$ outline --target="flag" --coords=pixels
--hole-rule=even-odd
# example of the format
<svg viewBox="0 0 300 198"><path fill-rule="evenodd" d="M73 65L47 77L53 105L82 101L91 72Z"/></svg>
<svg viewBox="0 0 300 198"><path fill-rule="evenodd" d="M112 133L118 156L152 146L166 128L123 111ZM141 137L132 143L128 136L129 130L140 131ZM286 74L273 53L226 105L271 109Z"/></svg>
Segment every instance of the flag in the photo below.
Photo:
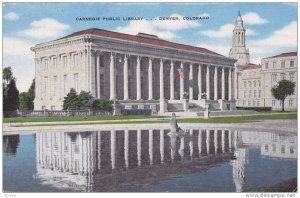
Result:
<svg viewBox="0 0 300 198"><path fill-rule="evenodd" d="M184 75L183 68L179 68L178 70L180 78L184 79Z"/></svg>

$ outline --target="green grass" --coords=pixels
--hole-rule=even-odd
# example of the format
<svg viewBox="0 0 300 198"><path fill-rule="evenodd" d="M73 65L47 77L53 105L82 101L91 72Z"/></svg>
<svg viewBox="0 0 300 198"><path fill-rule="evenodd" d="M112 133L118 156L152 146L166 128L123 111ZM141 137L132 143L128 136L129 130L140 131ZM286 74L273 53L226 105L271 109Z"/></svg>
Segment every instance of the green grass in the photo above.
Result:
<svg viewBox="0 0 300 198"><path fill-rule="evenodd" d="M200 118L181 118L177 119L178 123L240 123L257 121L262 120L283 119L297 119L297 114L295 113L291 113L293 114L270 114L260 115L242 116L222 117L218 117L206 119ZM160 116L156 116L155 118L160 118L162 119L154 120L147 120L148 117L153 118L154 116L149 117L148 116L143 120L125 120L125 118L128 119L136 119L141 118L141 117L123 116L122 118L117 121L113 121L113 122L107 120L107 122L85 122L84 125L89 125L98 124L102 125L113 124L134 124L163 123L167 123L169 122L169 118L164 117ZM14 126L16 127L20 127L41 126L58 126L65 125L63 126L72 125L83 125L83 123L67 123L61 124L57 123L59 124L41 124L29 125L25 125L19 124Z"/></svg>
<svg viewBox="0 0 300 198"><path fill-rule="evenodd" d="M207 119L199 118L188 118L178 119L176 120L180 123L236 123L251 122L260 120L277 119L297 119L297 114L295 113L291 113L293 114L270 114L260 115L242 116L222 117L216 117Z"/></svg>
<svg viewBox="0 0 300 198"><path fill-rule="evenodd" d="M92 116L84 117L80 116L72 117L50 117L30 118L3 118L3 123L30 122L52 122L71 121L91 121L110 120L120 120L139 119L159 118L163 118L167 116L140 115L132 115L130 116Z"/></svg>

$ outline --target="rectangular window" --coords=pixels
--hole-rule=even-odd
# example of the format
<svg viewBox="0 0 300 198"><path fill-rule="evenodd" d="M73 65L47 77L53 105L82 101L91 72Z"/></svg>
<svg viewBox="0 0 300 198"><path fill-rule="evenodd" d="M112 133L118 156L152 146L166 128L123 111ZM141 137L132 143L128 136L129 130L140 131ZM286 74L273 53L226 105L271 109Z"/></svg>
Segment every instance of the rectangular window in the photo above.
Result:
<svg viewBox="0 0 300 198"><path fill-rule="evenodd" d="M247 84L245 80L244 82L244 86L246 89L247 85Z"/></svg>
<svg viewBox="0 0 300 198"><path fill-rule="evenodd" d="M53 86L51 91L51 95L54 96L55 96L57 88L57 76L53 76Z"/></svg>
<svg viewBox="0 0 300 198"><path fill-rule="evenodd" d="M258 87L260 87L260 80L256 81L258 82Z"/></svg>
<svg viewBox="0 0 300 198"><path fill-rule="evenodd" d="M42 111L46 110L46 106L42 106Z"/></svg>
<svg viewBox="0 0 300 198"><path fill-rule="evenodd" d="M272 100L272 106L273 108L276 104L276 100Z"/></svg>
<svg viewBox="0 0 300 198"><path fill-rule="evenodd" d="M256 98L256 90L254 90L254 98Z"/></svg>
<svg viewBox="0 0 300 198"><path fill-rule="evenodd" d="M257 106L260 106L260 101L257 101Z"/></svg>
<svg viewBox="0 0 300 198"><path fill-rule="evenodd" d="M289 101L289 107L292 107L293 105L293 100L291 98Z"/></svg>
<svg viewBox="0 0 300 198"><path fill-rule="evenodd" d="M47 80L48 82L48 77L46 76L44 77L43 88L43 93L45 98L47 95L47 82L48 84Z"/></svg>
<svg viewBox="0 0 300 198"><path fill-rule="evenodd" d="M43 59L44 63L44 70L47 71L48 69L48 60L47 59Z"/></svg>
<svg viewBox="0 0 300 198"><path fill-rule="evenodd" d="M246 91L244 91L244 98L246 98Z"/></svg>
<svg viewBox="0 0 300 198"><path fill-rule="evenodd" d="M55 110L55 106L51 106L51 109L52 111Z"/></svg>
<svg viewBox="0 0 300 198"><path fill-rule="evenodd" d="M249 98L253 97L252 96L252 92L253 91L249 90Z"/></svg>
<svg viewBox="0 0 300 198"><path fill-rule="evenodd" d="M253 86L256 87L256 81L253 81Z"/></svg>
<svg viewBox="0 0 300 198"><path fill-rule="evenodd" d="M285 61L281 61L281 68L285 68Z"/></svg>
<svg viewBox="0 0 300 198"><path fill-rule="evenodd" d="M247 105L246 104L246 101L244 99L243 101L243 106Z"/></svg>
<svg viewBox="0 0 300 198"><path fill-rule="evenodd" d="M78 66L78 54L74 54L73 57L73 66L76 67Z"/></svg>
<svg viewBox="0 0 300 198"><path fill-rule="evenodd" d="M57 67L57 58L53 58L52 62L53 60L53 68L56 69Z"/></svg>
<svg viewBox="0 0 300 198"><path fill-rule="evenodd" d="M67 56L63 56L63 67L66 68L67 66Z"/></svg>
<svg viewBox="0 0 300 198"><path fill-rule="evenodd" d="M272 82L277 82L277 74L272 74Z"/></svg>
<svg viewBox="0 0 300 198"><path fill-rule="evenodd" d="M281 80L285 80L286 78L286 74L285 73L281 73L280 76L281 76Z"/></svg>
<svg viewBox="0 0 300 198"><path fill-rule="evenodd" d="M249 99L248 104L248 106L251 106L251 101Z"/></svg>
<svg viewBox="0 0 300 198"><path fill-rule="evenodd" d="M265 69L268 69L268 63L265 63Z"/></svg>
<svg viewBox="0 0 300 198"><path fill-rule="evenodd" d="M294 81L294 79L295 73L291 73L289 74L290 76L290 81Z"/></svg>
<svg viewBox="0 0 300 198"><path fill-rule="evenodd" d="M290 67L294 67L294 62L295 64L294 60L291 60L290 63Z"/></svg>
<svg viewBox="0 0 300 198"><path fill-rule="evenodd" d="M252 85L251 81L248 81L248 82L249 87L253 86Z"/></svg>
<svg viewBox="0 0 300 198"><path fill-rule="evenodd" d="M276 68L276 64L278 63L274 62L273 63L273 68Z"/></svg>
<svg viewBox="0 0 300 198"><path fill-rule="evenodd" d="M74 88L76 92L80 91L78 89L78 73L75 73L74 76Z"/></svg>
<svg viewBox="0 0 300 198"><path fill-rule="evenodd" d="M256 104L256 101L253 101L253 106L257 105Z"/></svg>
<svg viewBox="0 0 300 198"><path fill-rule="evenodd" d="M64 77L63 80L64 78L63 85L64 96L68 93L67 86L67 75L62 76Z"/></svg>
<svg viewBox="0 0 300 198"><path fill-rule="evenodd" d="M262 97L261 96L261 90L258 90L258 98Z"/></svg>

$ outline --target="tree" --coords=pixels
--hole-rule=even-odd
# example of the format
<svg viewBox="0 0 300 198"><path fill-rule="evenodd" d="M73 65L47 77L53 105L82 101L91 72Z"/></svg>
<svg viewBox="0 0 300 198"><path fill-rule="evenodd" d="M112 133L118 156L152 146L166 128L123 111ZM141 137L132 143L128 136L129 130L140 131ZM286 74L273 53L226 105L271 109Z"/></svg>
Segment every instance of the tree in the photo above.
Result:
<svg viewBox="0 0 300 198"><path fill-rule="evenodd" d="M70 110L83 110L90 109L92 106L94 99L90 92L82 91L81 91L79 95L76 92L73 87L64 99L63 104L63 109L65 110L69 109Z"/></svg>
<svg viewBox="0 0 300 198"><path fill-rule="evenodd" d="M13 78L13 74L11 70L11 67L5 67L3 70L3 82L5 87L9 84L10 80L14 79Z"/></svg>
<svg viewBox="0 0 300 198"><path fill-rule="evenodd" d="M112 111L113 109L113 101L109 100L102 99L98 99L94 101L93 105L93 109L96 110Z"/></svg>
<svg viewBox="0 0 300 198"><path fill-rule="evenodd" d="M28 92L23 92L19 95L19 99L20 103L19 108L21 110L33 110L34 108L34 104L33 102L35 98L35 80L34 78L31 84L29 90L28 88Z"/></svg>
<svg viewBox="0 0 300 198"><path fill-rule="evenodd" d="M3 87L3 110L6 111L14 111L18 109L19 105L19 92L16 86L15 80L16 79L12 78L7 85Z"/></svg>
<svg viewBox="0 0 300 198"><path fill-rule="evenodd" d="M76 102L77 94L75 90L76 89L71 88L69 93L68 93L66 97L64 97L63 105L63 109L65 110L69 109L71 110L75 110L76 108L76 104L75 104Z"/></svg>
<svg viewBox="0 0 300 198"><path fill-rule="evenodd" d="M272 94L276 100L281 100L282 104L282 111L284 111L284 102L287 96L294 94L296 83L288 80L282 80L278 82L278 84L271 89Z"/></svg>

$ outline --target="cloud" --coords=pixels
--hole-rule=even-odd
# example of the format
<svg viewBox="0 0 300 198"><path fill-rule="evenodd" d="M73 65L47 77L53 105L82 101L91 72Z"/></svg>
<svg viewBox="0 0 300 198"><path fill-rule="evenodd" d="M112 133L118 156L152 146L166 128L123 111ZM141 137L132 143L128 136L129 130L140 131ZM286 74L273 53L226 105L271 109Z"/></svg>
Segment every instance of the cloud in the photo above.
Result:
<svg viewBox="0 0 300 198"><path fill-rule="evenodd" d="M163 31L159 30L156 28L150 23L147 21L143 20L141 21L131 21L127 26L123 27L119 26L120 27L117 27L116 31L129 34L136 34L139 32L156 35L160 38L165 39L172 39L177 37L175 34L170 31Z"/></svg>
<svg viewBox="0 0 300 198"><path fill-rule="evenodd" d="M275 48L280 48L297 47L297 21L293 21L281 29L278 30L272 33L270 37L259 40L256 40L253 42L255 46L267 46L272 48L277 47Z"/></svg>
<svg viewBox="0 0 300 198"><path fill-rule="evenodd" d="M19 20L20 16L16 13L14 12L10 12L6 14L2 17L6 20L11 21L15 21Z"/></svg>
<svg viewBox="0 0 300 198"><path fill-rule="evenodd" d="M198 32L201 34L211 38L228 38L232 37L233 33L232 32L235 26L236 25L230 24L224 24L226 25L222 25L218 30L205 30ZM246 34L247 36L251 35L255 35L257 34L254 30L248 29L246 30Z"/></svg>
<svg viewBox="0 0 300 198"><path fill-rule="evenodd" d="M165 30L176 31L183 29L192 28L194 28L200 26L200 25L198 22L194 21L183 20L183 16L178 14L173 14L169 16L172 17L176 17L180 20L159 20L159 17L156 17L156 20L149 22L150 24L159 29Z"/></svg>
<svg viewBox="0 0 300 198"><path fill-rule="evenodd" d="M231 46L225 43L221 43L216 42L212 43L201 43L196 45L196 46L208 49L215 52L225 56L228 56L229 52L229 50L231 47Z"/></svg>
<svg viewBox="0 0 300 198"><path fill-rule="evenodd" d="M159 37L163 39L173 39L179 37L174 33L183 29L194 28L198 27L202 24L196 21L183 20L183 16L175 13L171 15L168 17L176 17L180 20L159 20L159 17L157 17L152 20L130 21L128 25L126 26L120 26L116 28L116 31L129 34L136 34L140 32L157 35ZM201 16L210 16L206 13L205 13L198 15Z"/></svg>
<svg viewBox="0 0 300 198"><path fill-rule="evenodd" d="M65 35L65 31L69 30L70 28L71 27L67 24L61 23L58 21L54 19L50 18L42 18L44 19L34 21L29 25L32 26L28 29L23 30L18 32L18 35L21 36L37 39L54 39L62 36Z"/></svg>
<svg viewBox="0 0 300 198"><path fill-rule="evenodd" d="M34 43L30 42L26 40L12 37L8 37L4 36L3 39L3 65L4 67L8 67L8 66L12 67L12 71L14 76L17 80L16 83L18 88L20 92L27 91L33 79L35 74L34 65L34 54L30 49L30 47L34 46Z"/></svg>
<svg viewBox="0 0 300 198"><path fill-rule="evenodd" d="M257 13L253 12L250 12L244 15L242 15L242 18L245 24L254 25L259 25L264 24L269 22L268 20L260 17Z"/></svg>

